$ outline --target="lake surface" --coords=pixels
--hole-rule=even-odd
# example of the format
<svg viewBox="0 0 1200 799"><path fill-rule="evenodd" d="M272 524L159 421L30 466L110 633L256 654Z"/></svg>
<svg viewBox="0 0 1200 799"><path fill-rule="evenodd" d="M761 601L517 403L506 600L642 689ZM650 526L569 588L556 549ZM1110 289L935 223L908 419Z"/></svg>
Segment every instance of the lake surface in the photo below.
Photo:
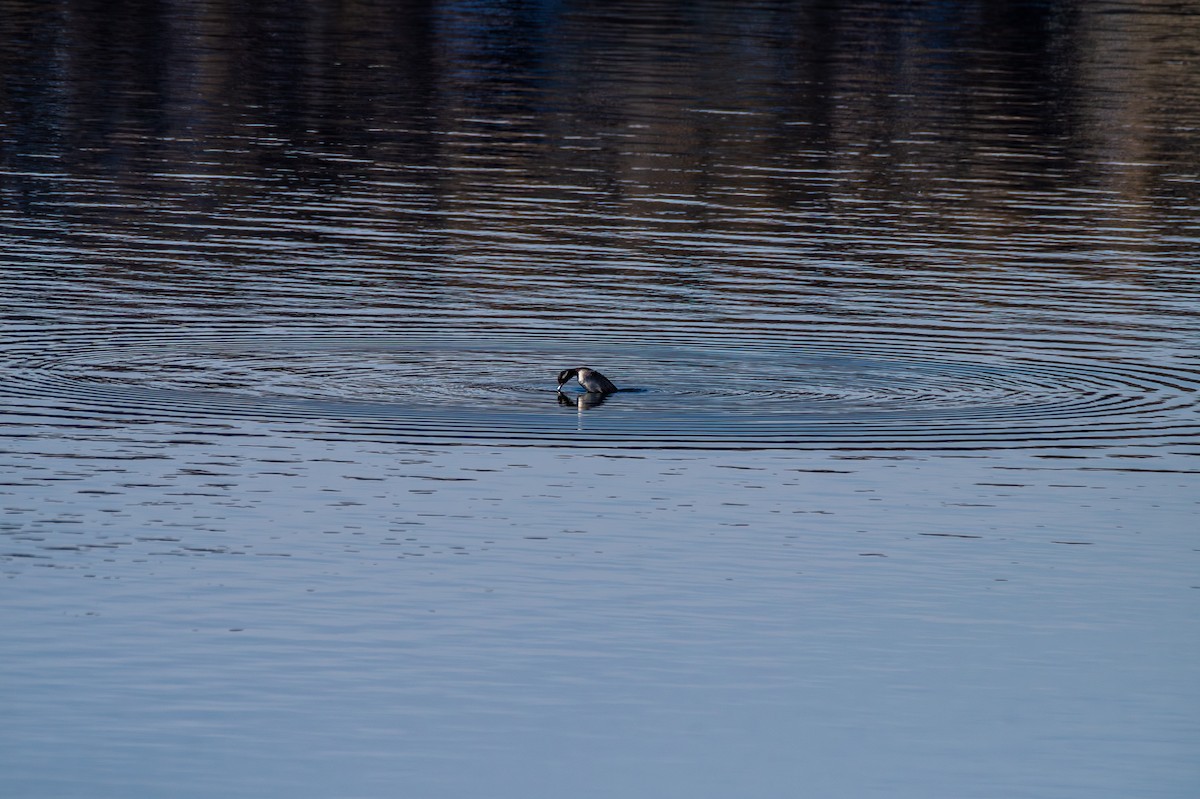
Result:
<svg viewBox="0 0 1200 799"><path fill-rule="evenodd" d="M732 797L1194 797L1200 785L1200 15L1186 4L1057 2L1012 4L532 2L182 4L169 1L110 9L79 3L0 2L0 793L24 797ZM598 367L626 390L602 398L554 389L560 368Z"/></svg>

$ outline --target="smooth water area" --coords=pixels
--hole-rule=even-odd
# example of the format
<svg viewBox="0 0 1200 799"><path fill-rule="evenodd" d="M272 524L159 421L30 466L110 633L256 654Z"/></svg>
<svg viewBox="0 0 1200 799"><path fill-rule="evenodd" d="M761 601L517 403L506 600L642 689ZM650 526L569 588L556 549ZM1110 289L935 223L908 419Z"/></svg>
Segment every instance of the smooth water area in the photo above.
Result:
<svg viewBox="0 0 1200 799"><path fill-rule="evenodd" d="M25 797L870 796L1194 797L1200 789L1200 401L1200 15L1183 3L474 3L302 4L160 3L114 11L79 3L0 2L0 764L0 794ZM559 369L593 365L626 389L606 397L554 392Z"/></svg>

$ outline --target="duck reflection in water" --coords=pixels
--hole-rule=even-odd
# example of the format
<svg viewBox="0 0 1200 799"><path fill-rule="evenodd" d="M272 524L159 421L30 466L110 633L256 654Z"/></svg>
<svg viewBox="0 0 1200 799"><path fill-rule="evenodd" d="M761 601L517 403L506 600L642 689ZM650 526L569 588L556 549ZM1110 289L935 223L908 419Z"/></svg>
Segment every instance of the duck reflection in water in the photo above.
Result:
<svg viewBox="0 0 1200 799"><path fill-rule="evenodd" d="M590 409L598 406L607 401L609 395L600 393L593 392L574 394L568 395L560 391L557 395L557 400L560 405L575 407L580 411Z"/></svg>
<svg viewBox="0 0 1200 799"><path fill-rule="evenodd" d="M597 407L607 400L609 395L619 390L616 385L601 373L587 367L576 367L562 370L558 375L557 397L559 404L573 406L581 410ZM572 378L576 379L587 393L571 395L566 394L561 390Z"/></svg>

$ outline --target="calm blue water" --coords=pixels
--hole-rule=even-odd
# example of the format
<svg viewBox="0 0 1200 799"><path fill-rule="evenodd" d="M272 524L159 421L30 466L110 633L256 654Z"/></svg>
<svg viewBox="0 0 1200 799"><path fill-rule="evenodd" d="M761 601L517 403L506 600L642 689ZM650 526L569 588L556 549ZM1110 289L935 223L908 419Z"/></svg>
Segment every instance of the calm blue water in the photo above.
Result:
<svg viewBox="0 0 1200 799"><path fill-rule="evenodd" d="M24 797L728 797L1194 797L1200 789L1200 538L1200 275L1198 16L1185 6L1078 2L895 7L884 3L439 3L222 6L0 2L0 776L0 794ZM555 394L557 371L586 362L630 390L603 399Z"/></svg>

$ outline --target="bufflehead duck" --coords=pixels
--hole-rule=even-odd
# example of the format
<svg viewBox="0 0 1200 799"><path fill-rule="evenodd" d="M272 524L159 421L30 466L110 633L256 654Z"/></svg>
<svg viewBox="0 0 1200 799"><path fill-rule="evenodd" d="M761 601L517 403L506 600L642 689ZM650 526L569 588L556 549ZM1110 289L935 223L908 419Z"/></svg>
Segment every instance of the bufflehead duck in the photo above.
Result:
<svg viewBox="0 0 1200 799"><path fill-rule="evenodd" d="M562 370L558 375L558 388L560 392L565 384L573 377L577 379L580 385L589 393L609 394L618 391L617 386L599 372L586 367L578 367Z"/></svg>

